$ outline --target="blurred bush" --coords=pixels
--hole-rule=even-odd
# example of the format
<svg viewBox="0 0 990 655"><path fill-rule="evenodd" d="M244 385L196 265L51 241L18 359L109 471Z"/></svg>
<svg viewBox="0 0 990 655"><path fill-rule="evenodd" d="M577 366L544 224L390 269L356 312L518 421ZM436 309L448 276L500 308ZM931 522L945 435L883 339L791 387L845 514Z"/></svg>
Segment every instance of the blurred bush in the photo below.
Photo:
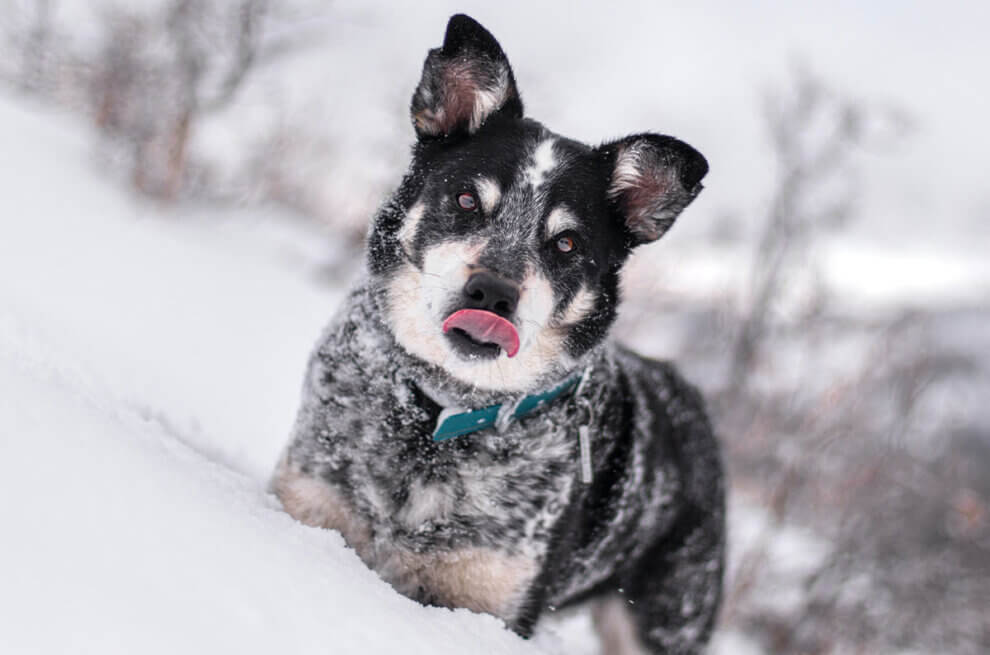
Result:
<svg viewBox="0 0 990 655"><path fill-rule="evenodd" d="M974 360L970 344L946 343L940 336L956 316L915 310L868 318L841 312L818 282L813 245L846 225L857 214L857 149L879 147L906 136L904 114L843 97L803 67L797 69L790 86L768 97L764 112L777 167L772 199L752 248L746 290L728 311L715 306L689 309L715 332L684 351L679 359L706 380L736 493L768 515L762 529L737 545L722 622L753 637L770 654L917 652L976 654L990 649L990 494L990 435L977 418L946 411L944 399L958 396L987 363ZM813 535L787 552L778 547L789 526ZM990 328L990 314L985 307L973 310ZM811 279L795 301L795 281Z"/></svg>

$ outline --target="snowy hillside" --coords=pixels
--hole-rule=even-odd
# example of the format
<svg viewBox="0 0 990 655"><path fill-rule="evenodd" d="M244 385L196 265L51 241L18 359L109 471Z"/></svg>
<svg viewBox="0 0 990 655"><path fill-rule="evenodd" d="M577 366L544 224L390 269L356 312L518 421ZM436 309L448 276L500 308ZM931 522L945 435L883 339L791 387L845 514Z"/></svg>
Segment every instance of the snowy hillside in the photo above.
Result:
<svg viewBox="0 0 990 655"><path fill-rule="evenodd" d="M307 270L319 266L320 235L290 230L260 218L206 213L193 224L129 199L94 172L80 131L57 116L5 101L0 106L0 141L19 155L0 159L0 516L4 534L0 553L0 653L126 653L227 652L250 653L467 653L482 640L488 653L552 653L553 636L524 643L491 617L420 606L398 595L364 566L336 533L303 527L283 513L263 486L293 418L301 369L308 349L335 303L337 293L305 282Z"/></svg>

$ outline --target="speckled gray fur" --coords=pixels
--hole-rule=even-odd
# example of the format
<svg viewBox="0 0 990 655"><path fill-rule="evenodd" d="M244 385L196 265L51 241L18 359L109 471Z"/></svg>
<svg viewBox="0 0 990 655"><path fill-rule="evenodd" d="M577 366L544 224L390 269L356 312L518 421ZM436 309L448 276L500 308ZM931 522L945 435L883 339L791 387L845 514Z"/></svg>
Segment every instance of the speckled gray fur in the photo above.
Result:
<svg viewBox="0 0 990 655"><path fill-rule="evenodd" d="M307 473L338 487L353 511L374 528L374 543L423 554L479 546L535 558L543 572L513 616L502 617L526 634L541 611L608 592L621 593L633 602L632 608L650 608L650 638L671 653L693 652L708 636L718 602L723 563L723 484L717 449L699 397L668 365L645 360L608 341L588 354L576 369L592 365L590 378L581 395L562 398L532 416L513 423L500 435L491 429L437 444L430 438L437 412L416 382L429 379L471 407L492 401L485 393L467 389L404 353L382 322L367 279L352 292L313 355L306 378L302 405L288 454ZM451 514L410 527L400 519L416 481L443 486L453 502ZM580 483L577 431L585 401L592 409L593 483ZM435 602L428 589L403 590L424 602Z"/></svg>
<svg viewBox="0 0 990 655"><path fill-rule="evenodd" d="M425 603L490 611L522 635L529 635L542 612L593 599L621 597L641 648L651 653L697 654L708 640L719 604L724 555L724 482L718 449L699 394L667 364L644 359L606 338L617 305L619 272L631 248L658 237L698 192L707 166L698 152L668 136L638 135L594 149L559 137L524 117L509 63L492 36L470 18L452 18L443 49L432 51L412 106L419 137L409 174L376 218L370 232L368 268L322 336L309 363L294 433L272 483L288 512L309 524L340 530L359 556L400 592ZM545 287L546 324L537 325L545 352L531 370L518 368L521 355L501 369L519 378L473 381L470 356L453 368L434 314L441 317L460 307L460 291L421 298L414 290L443 282L426 276L426 260L440 251L466 270L495 270L525 295ZM441 409L506 404L580 374L586 376L579 389L498 430L486 429L436 444L430 437ZM506 84L471 105L451 96L455 92L481 93L462 81L444 96L449 65L491 84ZM563 207L574 215L561 223L583 249L565 255L552 250L557 235L544 233L550 212ZM484 179L489 214L451 209L449 196ZM396 326L419 316L439 344L426 349ZM589 427L593 478L587 484L581 477L578 429ZM542 143L549 153L539 194L531 172ZM516 239L510 250L495 248L508 233ZM460 246L480 243L469 262ZM406 311L408 303L431 307ZM408 282L397 295L396 280Z"/></svg>

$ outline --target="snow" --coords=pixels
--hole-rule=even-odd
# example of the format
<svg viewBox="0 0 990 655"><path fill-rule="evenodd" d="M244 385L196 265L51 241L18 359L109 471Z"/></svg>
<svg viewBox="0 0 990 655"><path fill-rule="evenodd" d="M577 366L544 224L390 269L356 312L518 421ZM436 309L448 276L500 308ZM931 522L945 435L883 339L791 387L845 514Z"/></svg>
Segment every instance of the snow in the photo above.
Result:
<svg viewBox="0 0 990 655"><path fill-rule="evenodd" d="M266 479L292 424L305 357L340 295L299 275L320 265L317 251L302 244L319 234L293 234L284 218L205 213L194 221L126 197L95 171L76 124L5 99L0 105L0 142L17 146L18 157L5 157L0 165L0 429L0 522L5 528L0 565L0 653L121 652L465 653L482 643L489 653L554 652L552 634L526 643L489 616L421 606L397 594L359 561L337 533L304 527L285 515L265 489Z"/></svg>

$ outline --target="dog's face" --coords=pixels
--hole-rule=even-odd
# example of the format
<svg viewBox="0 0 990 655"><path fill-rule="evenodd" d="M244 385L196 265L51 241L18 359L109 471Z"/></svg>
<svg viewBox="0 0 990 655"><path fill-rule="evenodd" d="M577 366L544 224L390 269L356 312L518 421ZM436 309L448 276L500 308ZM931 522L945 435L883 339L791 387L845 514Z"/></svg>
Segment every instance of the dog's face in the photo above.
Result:
<svg viewBox="0 0 990 655"><path fill-rule="evenodd" d="M699 192L708 164L693 148L668 136L641 134L593 148L554 134L535 121L523 118L522 104L507 59L495 39L477 23L464 15L450 20L443 47L430 52L411 107L418 138L410 170L392 200L378 215L370 239L370 268L383 293L385 318L400 345L414 356L438 366L458 380L485 390L532 391L574 370L579 358L603 338L615 317L620 269L632 247L658 239Z"/></svg>

